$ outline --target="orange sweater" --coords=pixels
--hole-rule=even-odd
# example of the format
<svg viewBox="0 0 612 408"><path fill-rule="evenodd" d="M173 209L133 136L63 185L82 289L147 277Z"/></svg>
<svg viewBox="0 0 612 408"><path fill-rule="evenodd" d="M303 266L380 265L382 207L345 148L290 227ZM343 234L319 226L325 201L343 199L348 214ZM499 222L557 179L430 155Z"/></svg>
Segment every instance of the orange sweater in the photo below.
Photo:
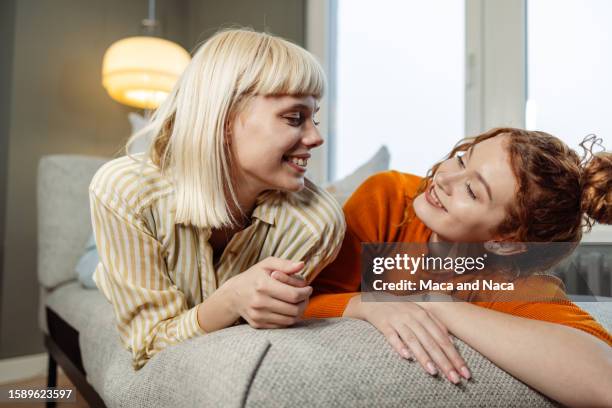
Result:
<svg viewBox="0 0 612 408"><path fill-rule="evenodd" d="M341 317L349 300L360 293L360 258L362 242L427 242L432 232L413 214L412 203L422 178L394 171L378 173L366 180L353 194L343 207L348 227L337 259L326 267L313 281L314 293L305 312L305 318ZM612 346L612 336L593 317L570 301L563 294L563 300L552 302L518 302L471 302L479 306L518 316L561 324L576 328L596 336ZM555 294L555 299L562 290L558 280L544 277L538 287L538 291ZM400 226L408 215L409 221Z"/></svg>

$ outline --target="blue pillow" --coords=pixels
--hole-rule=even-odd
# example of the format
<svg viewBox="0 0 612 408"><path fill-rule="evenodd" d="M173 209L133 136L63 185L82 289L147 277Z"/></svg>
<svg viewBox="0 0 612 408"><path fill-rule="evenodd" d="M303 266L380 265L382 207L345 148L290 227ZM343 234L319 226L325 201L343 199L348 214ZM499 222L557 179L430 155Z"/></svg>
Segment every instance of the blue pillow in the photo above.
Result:
<svg viewBox="0 0 612 408"><path fill-rule="evenodd" d="M93 279L93 275L99 262L99 257L93 233L92 232L86 244L85 252L81 257L78 262L75 269L80 282L85 288L92 289L98 289Z"/></svg>

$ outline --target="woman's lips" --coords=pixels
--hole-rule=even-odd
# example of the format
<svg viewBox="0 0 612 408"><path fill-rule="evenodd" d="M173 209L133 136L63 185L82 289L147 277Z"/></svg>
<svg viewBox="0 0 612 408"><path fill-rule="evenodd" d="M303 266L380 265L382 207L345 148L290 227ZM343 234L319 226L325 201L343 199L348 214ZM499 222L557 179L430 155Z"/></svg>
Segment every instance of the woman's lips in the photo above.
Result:
<svg viewBox="0 0 612 408"><path fill-rule="evenodd" d="M438 208L442 210L447 211L446 209L441 203L437 197L437 195L434 189L433 185L425 191L425 197L428 203L434 207Z"/></svg>
<svg viewBox="0 0 612 408"><path fill-rule="evenodd" d="M306 159L302 162L305 164L304 166L301 166L295 163L290 159L286 157L283 157L283 162L284 162L292 168L297 171L301 173L303 173L306 171L306 163L307 158L304 158Z"/></svg>

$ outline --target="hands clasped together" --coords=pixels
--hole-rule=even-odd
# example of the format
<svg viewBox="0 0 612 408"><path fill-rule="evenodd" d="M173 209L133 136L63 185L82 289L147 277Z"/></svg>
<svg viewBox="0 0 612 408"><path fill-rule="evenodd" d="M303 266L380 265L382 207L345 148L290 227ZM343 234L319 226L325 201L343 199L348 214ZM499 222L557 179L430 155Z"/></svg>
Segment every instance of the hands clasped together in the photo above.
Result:
<svg viewBox="0 0 612 408"><path fill-rule="evenodd" d="M231 278L227 283L232 290L233 295L232 304L239 315L252 327L266 329L287 327L297 323L304 312L313 289L301 279L293 276L304 268L304 262L294 262L273 257L268 257L242 273Z"/></svg>

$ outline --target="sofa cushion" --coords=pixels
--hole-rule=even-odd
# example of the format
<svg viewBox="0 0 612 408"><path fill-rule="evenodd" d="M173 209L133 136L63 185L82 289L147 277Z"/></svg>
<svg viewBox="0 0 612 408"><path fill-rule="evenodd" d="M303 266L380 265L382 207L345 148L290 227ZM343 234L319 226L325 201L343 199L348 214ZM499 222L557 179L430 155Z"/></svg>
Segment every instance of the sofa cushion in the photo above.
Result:
<svg viewBox="0 0 612 408"><path fill-rule="evenodd" d="M271 346L254 379L247 401L247 406L257 407L280 406L440 406L519 406L542 407L555 406L548 399L495 366L491 362L459 340L454 340L462 356L466 359L473 374L473 380L461 386L456 386L439 376L433 377L428 374L415 362L410 362L399 357L375 328L363 321L351 319L310 321L300 328L268 333Z"/></svg>
<svg viewBox="0 0 612 408"><path fill-rule="evenodd" d="M88 156L64 155L44 156L39 162L37 187L38 223L38 274L39 282L47 288L51 289L62 283L70 281L74 279L75 266L83 251L83 245L91 232L91 225L89 205L88 187L95 172L107 159Z"/></svg>
<svg viewBox="0 0 612 408"><path fill-rule="evenodd" d="M200 406L304 406L309 405L370 406L374 405L411 406L433 405L440 406L554 406L553 402L503 371L460 340L455 341L460 352L468 362L474 379L460 387L451 385L448 381L427 375L419 365L399 358L375 328L365 322L352 319L309 320L295 327L281 330L255 330L246 325L237 326L189 340L158 353L139 371L132 371L130 353L122 347L116 330L112 308L99 292L85 289L76 281L59 287L48 296L47 303L80 332L79 340L88 380L101 395L108 407L131 407L170 406L174 408ZM588 302L578 304L601 322L608 330L612 330L612 302Z"/></svg>
<svg viewBox="0 0 612 408"><path fill-rule="evenodd" d="M111 305L98 290L84 289L79 282L73 279L71 282L65 283L46 293L45 299L46 305L52 309L77 331L81 332L92 319L100 319L99 313L108 314L113 318L113 311Z"/></svg>
<svg viewBox="0 0 612 408"><path fill-rule="evenodd" d="M265 336L244 336L230 329L186 341L166 349L152 357L144 367L137 371L133 371L130 353L121 346L111 308L109 304L97 311L97 319L90 319L89 324L81 329L79 340L88 382L96 389L108 407L159 407L186 408L206 406L217 407L242 407L252 380L260 363L270 346Z"/></svg>

